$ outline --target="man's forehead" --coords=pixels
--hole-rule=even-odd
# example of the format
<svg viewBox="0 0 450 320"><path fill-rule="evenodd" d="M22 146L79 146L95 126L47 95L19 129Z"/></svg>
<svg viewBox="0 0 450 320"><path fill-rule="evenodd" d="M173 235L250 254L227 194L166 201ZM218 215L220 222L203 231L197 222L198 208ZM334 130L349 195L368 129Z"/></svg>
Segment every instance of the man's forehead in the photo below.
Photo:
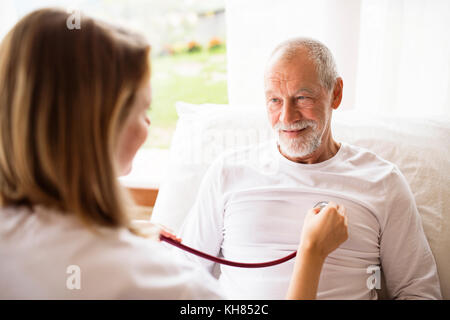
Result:
<svg viewBox="0 0 450 320"><path fill-rule="evenodd" d="M298 91L302 88L308 88L310 92L316 92L320 85L319 80L317 77L316 71L313 65L306 66L304 65L295 65L283 63L279 64L274 64L265 70L264 77L264 81L265 91L273 89L275 90L283 88L289 89L289 91Z"/></svg>
<svg viewBox="0 0 450 320"><path fill-rule="evenodd" d="M280 84L289 85L306 84L313 85L313 79L310 78L303 74L295 74L291 73L291 74L280 72L273 72L271 73L267 73L264 78L264 82L268 85L276 85Z"/></svg>
<svg viewBox="0 0 450 320"><path fill-rule="evenodd" d="M311 87L306 87L300 86L302 87L295 87L291 88L292 90L292 94L299 94L305 92L303 93L314 94L312 95L317 94L318 91L317 88ZM265 93L266 95L277 94L279 93L279 88L266 87Z"/></svg>
<svg viewBox="0 0 450 320"><path fill-rule="evenodd" d="M277 82L286 81L295 81L300 80L303 78L297 74L292 74L281 72L275 71L277 72L270 72L266 73L265 78L265 80Z"/></svg>
<svg viewBox="0 0 450 320"><path fill-rule="evenodd" d="M306 92L310 94L317 94L320 90L320 85L301 77L287 77L267 76L265 79L265 91L264 89L266 95L274 94L279 91L288 90L293 94L297 94L301 92Z"/></svg>
<svg viewBox="0 0 450 320"><path fill-rule="evenodd" d="M272 81L293 81L300 80L306 78L314 78L317 76L315 67L311 64L300 64L302 65L294 64L285 64L277 65L268 66L264 73L264 79Z"/></svg>

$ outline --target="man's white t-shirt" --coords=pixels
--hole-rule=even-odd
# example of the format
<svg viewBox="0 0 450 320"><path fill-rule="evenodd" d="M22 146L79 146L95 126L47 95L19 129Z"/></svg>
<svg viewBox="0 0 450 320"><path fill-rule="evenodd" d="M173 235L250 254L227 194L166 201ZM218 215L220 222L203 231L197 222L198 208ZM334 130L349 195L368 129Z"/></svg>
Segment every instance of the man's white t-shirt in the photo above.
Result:
<svg viewBox="0 0 450 320"><path fill-rule="evenodd" d="M209 168L201 185L196 202L186 219L179 234L185 244L217 256L221 255L228 260L243 262L262 262L283 257L297 249L305 213L320 201L331 201L345 206L348 217L349 239L327 257L322 270L318 290L317 299L376 299L378 295L376 289L383 285L390 298L401 299L442 299L435 261L424 233L413 195L404 177L396 166L367 150L343 142L336 155L324 162L313 164L302 164L290 161L280 154L275 140L261 145L223 155ZM280 265L257 269L246 269L221 265L219 281L230 299L283 299L287 291L294 264L293 260ZM184 256L201 263L212 272L213 263L186 253ZM384 285L376 268L380 268L386 280Z"/></svg>
<svg viewBox="0 0 450 320"><path fill-rule="evenodd" d="M223 299L223 293L217 280L193 263L177 257L164 246L155 240L138 237L125 229L98 228L96 233L89 230L73 215L65 214L36 205L32 210L25 207L8 207L0 209L0 299Z"/></svg>

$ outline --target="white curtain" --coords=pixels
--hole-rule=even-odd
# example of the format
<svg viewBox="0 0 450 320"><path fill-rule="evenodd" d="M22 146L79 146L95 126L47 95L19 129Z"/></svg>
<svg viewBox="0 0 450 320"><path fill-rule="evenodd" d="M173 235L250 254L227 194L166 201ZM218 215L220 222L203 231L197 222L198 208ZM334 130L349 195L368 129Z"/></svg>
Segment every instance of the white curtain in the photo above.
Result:
<svg viewBox="0 0 450 320"><path fill-rule="evenodd" d="M262 80L265 61L275 45L289 37L298 36L307 36L319 39L329 47L336 58L339 71L344 80L344 97L341 108L388 114L405 114L409 116L440 115L450 116L450 0L281 0L277 1L261 0L227 0L228 87L230 103L263 104L263 85Z"/></svg>
<svg viewBox="0 0 450 320"><path fill-rule="evenodd" d="M450 114L450 0L363 0L361 7L361 17L358 72L357 76L356 105L358 109L371 109L385 113L392 113L414 115L435 115Z"/></svg>

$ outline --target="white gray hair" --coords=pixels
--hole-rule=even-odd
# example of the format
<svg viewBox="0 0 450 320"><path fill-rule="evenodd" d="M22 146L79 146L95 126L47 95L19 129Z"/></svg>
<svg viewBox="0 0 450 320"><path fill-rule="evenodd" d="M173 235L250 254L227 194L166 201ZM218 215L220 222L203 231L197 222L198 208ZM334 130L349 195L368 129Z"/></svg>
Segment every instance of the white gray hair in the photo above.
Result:
<svg viewBox="0 0 450 320"><path fill-rule="evenodd" d="M319 78L322 84L327 90L333 90L336 80L339 76L334 58L330 50L324 44L317 40L311 38L301 37L295 37L287 40L279 44L273 51L269 60L278 53L280 53L279 59L287 59L288 61L294 58L298 55L300 49L307 49L309 56L315 63Z"/></svg>

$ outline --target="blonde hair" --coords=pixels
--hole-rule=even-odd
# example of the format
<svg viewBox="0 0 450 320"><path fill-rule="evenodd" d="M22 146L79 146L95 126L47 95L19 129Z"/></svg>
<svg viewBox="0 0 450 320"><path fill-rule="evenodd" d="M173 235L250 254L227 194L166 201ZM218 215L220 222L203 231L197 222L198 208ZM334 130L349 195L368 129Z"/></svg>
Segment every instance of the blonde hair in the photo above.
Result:
<svg viewBox="0 0 450 320"><path fill-rule="evenodd" d="M38 204L76 214L89 226L99 225L113 227L128 225L126 210L132 203L130 196L118 182L115 158L118 136L128 115L137 89L150 76L149 44L140 36L85 16L81 17L80 29L69 30L66 25L69 14L61 9L42 9L33 12L21 19L5 37L0 46L0 206L19 205L33 206Z"/></svg>

